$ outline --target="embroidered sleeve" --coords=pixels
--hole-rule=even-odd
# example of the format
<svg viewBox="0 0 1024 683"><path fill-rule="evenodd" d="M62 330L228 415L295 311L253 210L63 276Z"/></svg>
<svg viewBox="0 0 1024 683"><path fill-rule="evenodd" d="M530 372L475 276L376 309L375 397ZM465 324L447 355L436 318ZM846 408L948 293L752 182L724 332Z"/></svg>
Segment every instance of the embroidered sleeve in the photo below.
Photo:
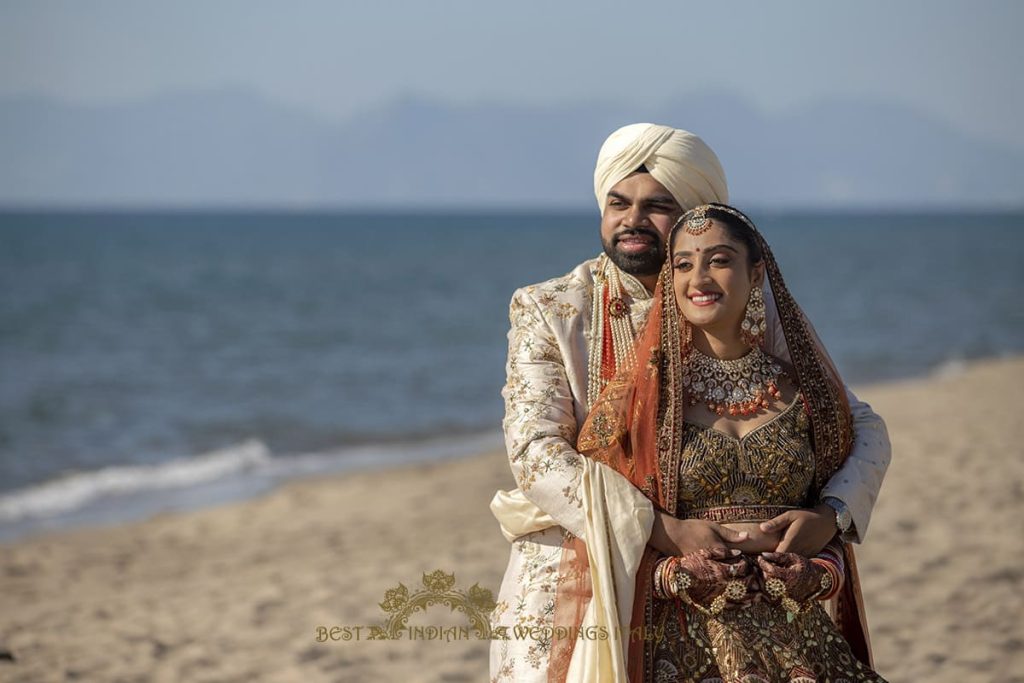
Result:
<svg viewBox="0 0 1024 683"><path fill-rule="evenodd" d="M573 447L577 434L577 424L562 352L555 335L538 302L525 288L514 293L510 306L509 351L507 365L507 381L502 393L505 403L504 434L512 472L520 488L528 498L574 535L583 537L584 521L578 492L583 468L582 458Z"/></svg>
<svg viewBox="0 0 1024 683"><path fill-rule="evenodd" d="M820 497L835 497L847 505L853 519L851 529L843 535L843 541L860 543L864 538L880 488L891 459L891 446L885 423L871 408L867 403L862 402L847 388L847 396L853 419L853 447L848 457L822 490ZM774 299L767 287L766 304L768 311L769 328L766 338L766 351L788 363L792 363L785 340ZM809 320L808 325L813 336L818 336Z"/></svg>
<svg viewBox="0 0 1024 683"><path fill-rule="evenodd" d="M843 535L844 541L859 543L863 540L884 477L891 460L891 446L885 422L865 403L860 401L848 388L847 394L853 418L853 447L849 456L821 492L821 497L831 496L837 498L847 505L853 520L850 530Z"/></svg>

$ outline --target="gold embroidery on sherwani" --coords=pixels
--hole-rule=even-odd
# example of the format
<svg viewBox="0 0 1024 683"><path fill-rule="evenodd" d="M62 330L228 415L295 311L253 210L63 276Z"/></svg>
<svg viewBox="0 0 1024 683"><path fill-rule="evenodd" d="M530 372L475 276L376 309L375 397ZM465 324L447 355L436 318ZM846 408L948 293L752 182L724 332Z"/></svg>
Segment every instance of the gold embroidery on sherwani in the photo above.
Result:
<svg viewBox="0 0 1024 683"><path fill-rule="evenodd" d="M594 276L600 259L595 258L582 264L566 275L516 291L509 306L509 350L506 370L504 431L510 466L518 486L560 525L516 539L512 544L508 568L492 619L492 627L507 626L513 638L494 641L491 653L492 681L516 681L547 668L556 645L547 634L554 624L554 597L565 577L563 547L572 542L573 531L582 531L583 521L579 488L583 465L576 449L577 432L589 410L586 400L586 349L592 333L589 313L592 301ZM652 298L639 281L625 273L621 279L633 325L637 330L646 320ZM514 627L538 627L526 638L515 638Z"/></svg>

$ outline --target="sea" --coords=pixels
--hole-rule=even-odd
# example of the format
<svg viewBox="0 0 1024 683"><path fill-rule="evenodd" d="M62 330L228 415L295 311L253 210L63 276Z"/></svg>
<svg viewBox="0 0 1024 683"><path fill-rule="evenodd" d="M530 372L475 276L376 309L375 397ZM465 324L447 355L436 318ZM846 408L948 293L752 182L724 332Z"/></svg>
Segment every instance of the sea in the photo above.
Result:
<svg viewBox="0 0 1024 683"><path fill-rule="evenodd" d="M243 498L269 490L288 479L470 454L499 447L509 299L516 288L564 274L601 250L596 212L79 212L0 211L0 542L70 526L113 523ZM810 317L848 384L957 372L968 360L1024 353L1024 213L805 212L753 211L752 216L774 251L791 291Z"/></svg>

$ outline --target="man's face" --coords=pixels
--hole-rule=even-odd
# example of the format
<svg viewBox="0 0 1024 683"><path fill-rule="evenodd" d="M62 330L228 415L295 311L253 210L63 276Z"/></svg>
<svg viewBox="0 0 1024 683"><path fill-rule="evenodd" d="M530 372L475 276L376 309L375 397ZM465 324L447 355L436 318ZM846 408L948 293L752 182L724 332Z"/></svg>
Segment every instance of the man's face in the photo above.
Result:
<svg viewBox="0 0 1024 683"><path fill-rule="evenodd" d="M604 250L613 263L623 271L635 276L650 276L658 273L665 259L665 241L674 223L682 213L682 209L670 193L647 172L637 172L628 176L612 187L608 193L601 225L601 237Z"/></svg>

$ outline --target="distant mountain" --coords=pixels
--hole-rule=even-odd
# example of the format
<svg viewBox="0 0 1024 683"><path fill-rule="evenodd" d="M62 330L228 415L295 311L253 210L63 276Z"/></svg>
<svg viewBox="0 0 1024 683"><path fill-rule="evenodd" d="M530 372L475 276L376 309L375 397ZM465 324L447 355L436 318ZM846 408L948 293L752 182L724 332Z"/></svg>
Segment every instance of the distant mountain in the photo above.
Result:
<svg viewBox="0 0 1024 683"><path fill-rule="evenodd" d="M393 207L505 206L526 209L592 206L591 173L598 146L609 132L623 123L648 120L684 127L700 134L721 156L736 204L769 207L1024 207L1024 151L982 141L910 108L892 104L829 100L771 117L729 94L704 92L657 103L627 106L598 101L553 107L530 107L500 103L463 106L406 97L340 122L329 121L241 89L181 92L118 106L86 107L37 98L0 98L0 204L60 206Z"/></svg>

